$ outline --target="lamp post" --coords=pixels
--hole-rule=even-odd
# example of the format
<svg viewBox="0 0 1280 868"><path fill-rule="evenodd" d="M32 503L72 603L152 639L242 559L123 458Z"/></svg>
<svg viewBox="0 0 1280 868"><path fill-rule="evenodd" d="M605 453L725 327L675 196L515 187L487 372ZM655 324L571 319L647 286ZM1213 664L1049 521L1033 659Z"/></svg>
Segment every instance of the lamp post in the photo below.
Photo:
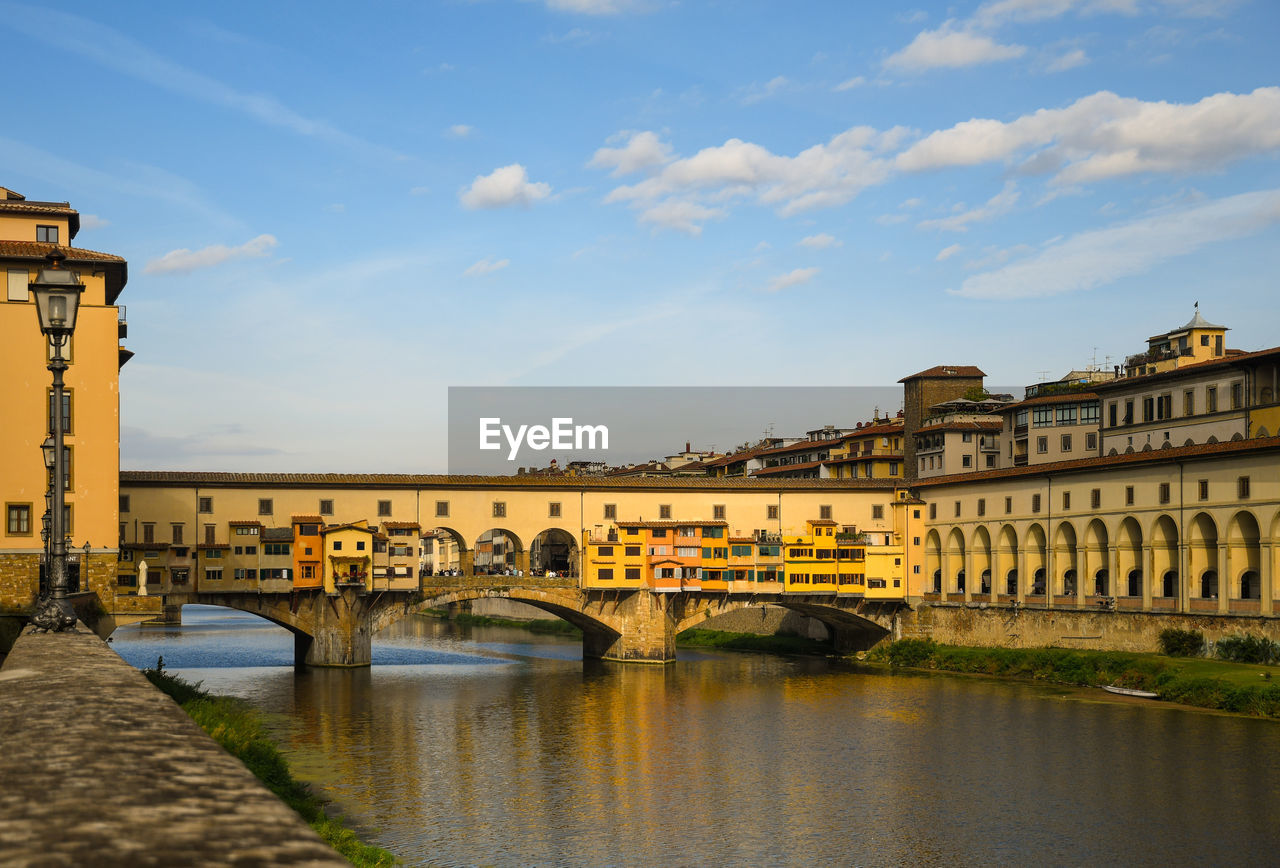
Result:
<svg viewBox="0 0 1280 868"><path fill-rule="evenodd" d="M46 465L53 473L52 487L49 550L50 586L48 592L41 595L32 623L39 629L56 632L74 630L76 618L67 593L67 556L65 520L65 487L66 457L64 447L63 374L68 366L61 350L74 330L83 287L74 274L63 267L64 254L55 250L47 256L48 263L28 286L35 300L41 332L47 337L50 351L47 367L52 374L52 436L42 444Z"/></svg>

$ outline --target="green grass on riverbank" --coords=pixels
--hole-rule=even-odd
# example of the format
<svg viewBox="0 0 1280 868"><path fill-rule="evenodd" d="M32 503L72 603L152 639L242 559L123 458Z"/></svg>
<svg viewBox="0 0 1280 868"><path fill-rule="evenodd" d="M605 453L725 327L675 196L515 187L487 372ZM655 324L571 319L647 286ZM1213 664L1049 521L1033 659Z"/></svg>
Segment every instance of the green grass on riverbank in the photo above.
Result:
<svg viewBox="0 0 1280 868"><path fill-rule="evenodd" d="M308 786L294 778L284 757L273 740L264 733L259 714L241 699L212 695L176 676L163 672L162 657L156 668L143 671L154 685L172 698L216 741L240 760L266 786L298 814L338 853L356 866L375 868L397 865L398 861L390 852L361 842L352 831L324 812L324 802L313 794Z"/></svg>
<svg viewBox="0 0 1280 868"><path fill-rule="evenodd" d="M535 633L546 634L557 634L571 636L582 636L581 630L563 619L535 619L529 620L500 618L461 612L450 618L446 611L439 609L429 609L418 613L424 616L450 620L454 623L467 626L495 626L522 629Z"/></svg>
<svg viewBox="0 0 1280 868"><path fill-rule="evenodd" d="M908 639L879 646L868 654L867 659L904 667L1029 679L1083 686L1117 685L1156 692L1162 700L1262 717L1280 719L1280 685L1265 677L1279 670L1273 667L1205 659L1165 657L1161 655L1048 648L1034 649L982 648L941 645L928 640Z"/></svg>
<svg viewBox="0 0 1280 868"><path fill-rule="evenodd" d="M693 628L679 633L676 638L677 645L688 647L709 647L718 649L752 651L794 655L825 655L831 653L831 646L821 641L791 634L775 634L767 635L721 631Z"/></svg>

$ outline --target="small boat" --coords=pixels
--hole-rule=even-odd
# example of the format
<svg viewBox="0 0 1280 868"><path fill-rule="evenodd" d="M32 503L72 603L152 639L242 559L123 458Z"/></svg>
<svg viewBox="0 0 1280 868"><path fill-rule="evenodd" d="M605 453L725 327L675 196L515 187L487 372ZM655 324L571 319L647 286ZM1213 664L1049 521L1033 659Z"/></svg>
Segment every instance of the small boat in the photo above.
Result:
<svg viewBox="0 0 1280 868"><path fill-rule="evenodd" d="M1114 694L1150 699L1158 698L1158 694L1153 692L1133 688L1129 688L1112 685L1103 685L1101 689Z"/></svg>

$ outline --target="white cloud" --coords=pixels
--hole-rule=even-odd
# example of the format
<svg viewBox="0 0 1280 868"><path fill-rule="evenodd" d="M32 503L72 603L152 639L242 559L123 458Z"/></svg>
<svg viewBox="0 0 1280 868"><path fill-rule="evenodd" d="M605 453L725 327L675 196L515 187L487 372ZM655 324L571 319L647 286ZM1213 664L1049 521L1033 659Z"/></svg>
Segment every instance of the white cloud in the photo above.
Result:
<svg viewBox="0 0 1280 868"><path fill-rule="evenodd" d="M784 289L806 283L819 273L820 269L816 267L796 268L787 273L774 278L765 289L769 292L777 292Z"/></svg>
<svg viewBox="0 0 1280 868"><path fill-rule="evenodd" d="M833 137L829 142L813 146L792 157L775 155L763 146L730 138L723 145L705 148L691 157L673 160L652 176L632 185L618 186L607 195L605 202L625 202L643 210L662 200L717 206L734 199L753 196L760 204L774 206L784 218L811 209L845 204L867 187L884 182L890 175L890 163L882 151L896 147L906 133L898 127L882 133L868 127L855 127Z"/></svg>
<svg viewBox="0 0 1280 868"><path fill-rule="evenodd" d="M843 242L831 235L826 233L820 233L820 234L809 236L802 239L797 244L812 249L824 249L830 247L838 247L843 246Z"/></svg>
<svg viewBox="0 0 1280 868"><path fill-rule="evenodd" d="M410 195L417 196L426 195L430 193L430 188L426 186L417 186L410 188Z"/></svg>
<svg viewBox="0 0 1280 868"><path fill-rule="evenodd" d="M1216 169L1232 161L1280 148L1280 87L1264 87L1247 94L1220 93L1191 104L1145 102L1104 91L1082 98L1064 109L1042 109L1009 122L978 118L932 133L897 156L897 167L910 171L969 165L1010 159L1030 152L1031 158L1023 168L1056 170L1055 183L1072 184L1143 172L1190 172Z"/></svg>
<svg viewBox="0 0 1280 868"><path fill-rule="evenodd" d="M642 5L636 0L546 0L547 7L552 10L591 15L613 15L639 9Z"/></svg>
<svg viewBox="0 0 1280 868"><path fill-rule="evenodd" d="M1064 54L1056 58L1047 65L1046 69L1050 72L1059 72L1068 70L1088 63L1089 59L1086 53L1083 49L1075 49Z"/></svg>
<svg viewBox="0 0 1280 868"><path fill-rule="evenodd" d="M262 258L268 256L271 250L278 246L277 238L269 234L262 234L239 246L213 245L195 251L185 248L173 250L149 262L144 269L144 273L183 273L216 266L231 260L250 258Z"/></svg>
<svg viewBox="0 0 1280 868"><path fill-rule="evenodd" d="M722 209L710 208L691 202L672 199L660 202L644 210L639 217L640 222L678 230L694 236L700 235L702 231L702 224L708 220L723 217L725 213Z"/></svg>
<svg viewBox="0 0 1280 868"><path fill-rule="evenodd" d="M82 229L89 229L89 230L101 228L111 225L109 221L93 214L82 214L80 217L80 225Z"/></svg>
<svg viewBox="0 0 1280 868"><path fill-rule="evenodd" d="M1095 288L1145 271L1167 260L1190 253L1210 243L1254 234L1280 221L1280 188L1232 196L1172 212L1164 212L1099 230L1084 232L1048 246L1038 253L998 269L968 277L954 294L973 298L1008 299L1045 296Z"/></svg>
<svg viewBox="0 0 1280 868"><path fill-rule="evenodd" d="M475 263L469 267L463 272L463 276L480 276L492 273L505 268L509 266L510 260L505 258L500 260L495 260L483 259Z"/></svg>
<svg viewBox="0 0 1280 868"><path fill-rule="evenodd" d="M898 207L901 209L912 209L917 207L923 203L923 199L918 197L914 197L904 200Z"/></svg>
<svg viewBox="0 0 1280 868"><path fill-rule="evenodd" d="M1006 213L1015 205L1020 196L1013 182L1009 181L1005 184L1004 188L981 207L955 214L945 218L923 220L917 226L924 229L936 229L962 232L967 231L969 224L984 221Z"/></svg>
<svg viewBox="0 0 1280 868"><path fill-rule="evenodd" d="M789 84L789 80L783 76L777 76L762 85L753 84L738 91L739 101L744 105L751 105L762 101L775 95Z"/></svg>
<svg viewBox="0 0 1280 868"><path fill-rule="evenodd" d="M1025 54L1027 49L1019 45L1003 45L986 35L965 29L957 29L951 20L937 30L920 32L909 45L887 58L884 63L886 68L907 72L917 72L938 68L961 68L1018 58Z"/></svg>
<svg viewBox="0 0 1280 868"><path fill-rule="evenodd" d="M569 43L582 44L586 44L595 40L595 35L590 31L580 28L573 28L562 34L550 34L544 37L542 41L552 44L564 44Z"/></svg>
<svg viewBox="0 0 1280 868"><path fill-rule="evenodd" d="M474 130L472 126L465 124L454 124L449 127L447 133L450 136L456 138L465 138L471 135Z"/></svg>
<svg viewBox="0 0 1280 868"><path fill-rule="evenodd" d="M862 76L855 76L836 85L832 90L839 92L850 90L860 87L866 84L866 79Z"/></svg>
<svg viewBox="0 0 1280 868"><path fill-rule="evenodd" d="M670 145L661 141L656 133L649 131L623 131L611 137L610 142L626 140L622 147L604 147L597 150L587 166L594 168L612 168L611 175L616 177L653 166L669 162L672 158L672 150Z"/></svg>
<svg viewBox="0 0 1280 868"><path fill-rule="evenodd" d="M460 202L469 209L487 209L529 204L547 197L551 191L550 184L529 182L526 168L519 163L497 168L490 175L477 176L470 187L459 195Z"/></svg>
<svg viewBox="0 0 1280 868"><path fill-rule="evenodd" d="M935 258L935 261L942 262L950 258L963 249L962 245L958 244L953 244L939 251Z"/></svg>

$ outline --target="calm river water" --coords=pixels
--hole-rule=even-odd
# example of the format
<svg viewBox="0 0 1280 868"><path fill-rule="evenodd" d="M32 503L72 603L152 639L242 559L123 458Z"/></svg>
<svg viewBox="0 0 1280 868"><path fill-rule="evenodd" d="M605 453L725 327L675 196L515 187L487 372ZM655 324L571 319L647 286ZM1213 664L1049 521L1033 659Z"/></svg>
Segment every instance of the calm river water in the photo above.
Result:
<svg viewBox="0 0 1280 868"><path fill-rule="evenodd" d="M1280 725L1159 706L1087 701L1087 693L961 677L883 674L821 660L689 651L670 667L583 663L578 642L499 628L464 628L425 618L407 619L377 636L370 670L294 672L290 634L252 616L214 608L186 607L182 629L124 628L115 633L113 647L136 667L157 661L216 692L242 696L267 712L298 775L315 783L372 840L411 864L454 865L1252 865L1277 864L1280 836Z"/></svg>

